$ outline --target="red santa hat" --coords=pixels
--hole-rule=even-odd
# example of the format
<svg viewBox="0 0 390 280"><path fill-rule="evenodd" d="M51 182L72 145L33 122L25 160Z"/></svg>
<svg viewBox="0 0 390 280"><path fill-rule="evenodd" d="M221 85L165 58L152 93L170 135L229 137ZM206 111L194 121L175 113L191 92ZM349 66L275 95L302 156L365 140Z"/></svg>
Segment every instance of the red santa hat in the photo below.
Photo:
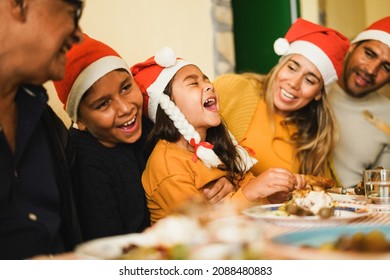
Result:
<svg viewBox="0 0 390 280"><path fill-rule="evenodd" d="M213 150L213 145L206 142L201 142L200 135L190 123L186 119L180 110L164 91L167 85L178 71L185 66L192 64L182 59L176 57L174 52L171 48L165 47L158 51L156 55L146 60L131 67L131 71L135 81L139 87L144 97L144 113L154 122L155 122L158 105L163 109L167 116L171 119L178 130L183 136L194 148L194 159L199 158L208 167L217 167L222 163ZM246 150L242 147L238 145L231 134L233 142L236 146L240 155L242 166L248 169L252 167L256 160L249 156Z"/></svg>
<svg viewBox="0 0 390 280"><path fill-rule="evenodd" d="M64 105L64 108L74 123L77 122L78 107L81 99L86 92L95 82L108 73L117 69L124 69L130 73L129 68L125 61L121 58L117 52L107 45L84 34L82 43L74 46L66 55L65 76L63 80L55 81L54 84L58 96L60 100Z"/></svg>
<svg viewBox="0 0 390 280"><path fill-rule="evenodd" d="M351 43L355 43L360 41L369 40L376 40L381 42L385 44L389 47L390 47L390 16L381 19L377 21L370 25L370 26L360 33L359 33L355 39L351 41Z"/></svg>
<svg viewBox="0 0 390 280"><path fill-rule="evenodd" d="M274 44L274 49L276 54L284 56L290 54L298 54L302 55L313 63L320 72L324 81L325 87L336 81L340 77L344 59L349 47L349 41L345 36L330 28L318 25L300 18L299 18L289 29L284 38L277 39Z"/></svg>

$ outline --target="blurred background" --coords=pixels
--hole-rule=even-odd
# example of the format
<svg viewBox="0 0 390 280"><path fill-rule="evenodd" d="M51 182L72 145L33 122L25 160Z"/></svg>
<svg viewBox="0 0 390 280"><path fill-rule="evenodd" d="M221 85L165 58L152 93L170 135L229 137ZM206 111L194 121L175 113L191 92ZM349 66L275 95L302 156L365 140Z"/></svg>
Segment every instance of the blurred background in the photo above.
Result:
<svg viewBox="0 0 390 280"><path fill-rule="evenodd" d="M261 73L268 72L278 59L273 50L273 44L276 39L284 36L292 22L298 17L336 29L351 39L377 19L390 15L390 0L141 0L85 0L86 4L80 24L85 33L110 45L126 60L129 66L144 60L153 55L162 47L169 46L173 48L178 56L197 64L211 80L222 73L254 71ZM68 127L70 122L59 101L51 82L47 82L45 86L49 93L49 102ZM389 85L384 90L389 92Z"/></svg>

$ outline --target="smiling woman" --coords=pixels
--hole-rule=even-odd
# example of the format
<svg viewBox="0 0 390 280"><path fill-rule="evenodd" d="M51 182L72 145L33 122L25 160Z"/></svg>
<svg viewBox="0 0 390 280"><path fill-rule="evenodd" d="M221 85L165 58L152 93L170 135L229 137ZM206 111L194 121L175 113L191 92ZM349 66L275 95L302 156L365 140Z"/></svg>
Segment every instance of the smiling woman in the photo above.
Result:
<svg viewBox="0 0 390 280"><path fill-rule="evenodd" d="M277 54L282 56L278 63L266 76L248 73L242 75L230 74L220 76L215 80L214 85L220 97L221 105L221 114L234 135L244 145L253 149L258 162L251 170L257 176L270 168L282 167L294 172L328 177L328 161L336 139L337 134L334 116L329 107L326 94L329 85L337 79L341 72L343 60L349 46L348 39L335 30L315 24L299 18L290 28L284 37L275 41L274 49Z"/></svg>

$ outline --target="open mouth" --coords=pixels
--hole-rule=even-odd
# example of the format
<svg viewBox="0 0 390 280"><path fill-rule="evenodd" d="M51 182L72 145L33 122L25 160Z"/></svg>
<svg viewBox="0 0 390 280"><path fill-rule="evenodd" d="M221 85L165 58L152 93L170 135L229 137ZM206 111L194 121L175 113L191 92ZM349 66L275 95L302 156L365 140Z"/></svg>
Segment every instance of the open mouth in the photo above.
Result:
<svg viewBox="0 0 390 280"><path fill-rule="evenodd" d="M295 99L295 96L289 93L283 89L281 89L281 92L282 96L288 99Z"/></svg>
<svg viewBox="0 0 390 280"><path fill-rule="evenodd" d="M118 128L125 129L131 129L135 124L136 118L136 114L132 119L122 124L123 125L118 126Z"/></svg>
<svg viewBox="0 0 390 280"><path fill-rule="evenodd" d="M358 86L363 87L368 86L366 85L372 84L372 80L369 76L364 73L360 71L356 71L356 77L355 82Z"/></svg>
<svg viewBox="0 0 390 280"><path fill-rule="evenodd" d="M203 104L204 108L206 108L208 110L213 111L217 111L218 109L217 110L217 105L216 98L214 97L210 97L212 98L208 98Z"/></svg>

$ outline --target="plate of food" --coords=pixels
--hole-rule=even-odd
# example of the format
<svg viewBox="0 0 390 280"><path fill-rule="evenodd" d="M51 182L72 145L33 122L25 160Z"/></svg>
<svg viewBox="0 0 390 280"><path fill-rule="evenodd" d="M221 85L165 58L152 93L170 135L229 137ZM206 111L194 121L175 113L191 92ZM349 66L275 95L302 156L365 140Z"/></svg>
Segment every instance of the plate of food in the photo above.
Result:
<svg viewBox="0 0 390 280"><path fill-rule="evenodd" d="M250 217L267 221L275 224L282 225L302 227L311 226L326 226L343 224L348 223L356 219L368 216L370 213L365 205L358 205L347 203L341 203L334 201L330 195L324 191L313 191L309 189L304 190L297 190L293 192L292 197L288 202L281 204L273 204L256 206L243 211L244 214Z"/></svg>
<svg viewBox="0 0 390 280"><path fill-rule="evenodd" d="M365 202L365 196L363 195L357 195L352 191L350 191L345 194L333 193L328 193L332 196L333 200L341 202L347 202L364 204Z"/></svg>
<svg viewBox="0 0 390 280"><path fill-rule="evenodd" d="M297 231L291 233L287 233L276 236L272 239L267 250L271 250L284 258L291 259L384 259L390 259L390 225L379 226L359 225L347 225L345 226Z"/></svg>
<svg viewBox="0 0 390 280"><path fill-rule="evenodd" d="M264 244L262 236L262 227L245 217L241 216L235 216L218 219L205 224L201 221L197 220L193 218L179 215L172 215L158 221L158 222L151 227L141 233L123 235L92 240L78 246L75 251L76 255L81 259L142 260L167 260L190 259L258 259L262 258L264 250Z"/></svg>

